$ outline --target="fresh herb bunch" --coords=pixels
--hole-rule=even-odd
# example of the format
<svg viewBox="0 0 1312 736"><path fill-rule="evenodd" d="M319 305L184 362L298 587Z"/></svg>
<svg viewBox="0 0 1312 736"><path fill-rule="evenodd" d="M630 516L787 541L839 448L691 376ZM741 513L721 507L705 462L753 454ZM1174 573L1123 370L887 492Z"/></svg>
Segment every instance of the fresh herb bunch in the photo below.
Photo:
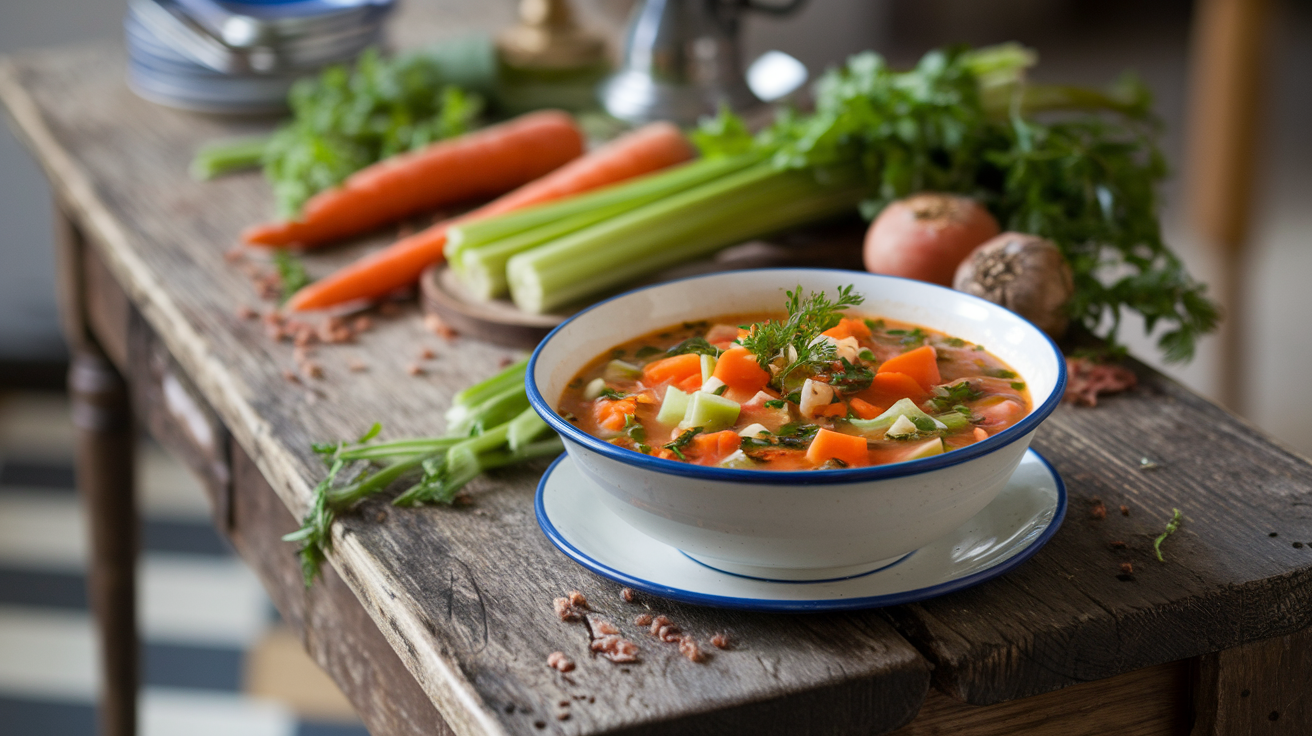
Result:
<svg viewBox="0 0 1312 736"><path fill-rule="evenodd" d="M285 249L275 249L272 256L273 262L278 273L280 286L280 302L286 302L292 295L311 282L311 280L300 259Z"/></svg>
<svg viewBox="0 0 1312 736"><path fill-rule="evenodd" d="M451 504L459 491L482 472L560 453L564 445L527 404L524 382L527 361L519 361L494 376L458 393L446 416L449 433L439 437L402 439L388 442L373 442L382 430L377 422L355 442L316 443L310 448L323 458L329 472L316 487L300 529L283 537L284 541L297 542L305 585L312 585L332 544L331 527L337 517L365 499L382 492L404 478L418 478L391 502L396 506Z"/></svg>
<svg viewBox="0 0 1312 736"><path fill-rule="evenodd" d="M295 219L305 201L318 192L341 183L350 174L383 158L467 132L483 109L483 99L446 84L439 63L430 56L418 52L384 59L372 48L360 56L353 70L341 65L329 68L317 78L298 81L288 96L294 119L276 132L264 150L265 174L272 184L280 217Z"/></svg>
<svg viewBox="0 0 1312 736"><path fill-rule="evenodd" d="M921 191L955 192L979 199L1010 229L1053 239L1073 267L1077 292L1071 306L1073 319L1115 345L1124 309L1142 314L1148 330L1165 325L1157 344L1170 362L1191 359L1199 336L1216 328L1219 310L1161 239L1156 189L1167 171L1157 143L1161 126L1151 113L1151 98L1144 86L1128 76L1106 91L1026 83L1025 71L1037 61L1034 52L1014 44L970 50L960 48L928 52L912 71L896 72L878 55L869 52L853 56L844 68L830 71L816 84L816 112L807 116L783 110L773 124L754 137L727 110L704 124L694 137L706 157L742 155L745 150L768 157L778 170L809 169L820 182L859 167L868 191L861 211L872 218L893 200Z"/></svg>
<svg viewBox="0 0 1312 736"><path fill-rule="evenodd" d="M827 340L818 340L821 334L839 323L842 312L863 302L862 295L852 293L853 285L837 288L836 299L831 300L825 292L814 292L804 298L800 284L796 290L786 292L786 307L789 317L783 321L765 321L746 327L748 334L737 339L739 343L753 353L762 369L771 371L772 365L778 360L778 371L772 371L771 383L778 388L786 387L789 376L801 370L826 368L837 359L835 346Z"/></svg>

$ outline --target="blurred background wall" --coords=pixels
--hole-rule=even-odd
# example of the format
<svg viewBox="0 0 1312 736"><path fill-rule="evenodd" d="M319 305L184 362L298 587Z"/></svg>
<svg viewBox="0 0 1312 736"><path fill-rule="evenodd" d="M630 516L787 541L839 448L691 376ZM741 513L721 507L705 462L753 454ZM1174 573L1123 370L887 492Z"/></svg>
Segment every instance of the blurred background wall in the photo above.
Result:
<svg viewBox="0 0 1312 736"><path fill-rule="evenodd" d="M1129 68L1140 74L1157 94L1157 109L1167 123L1165 146L1174 174L1164 193L1167 237L1198 278L1211 282L1225 267L1212 246L1199 239L1184 201L1184 184L1192 172L1185 156L1190 53L1195 6L1190 0L1160 0L1151 4L1124 0L813 0L797 15L785 20L753 15L744 24L747 58L773 48L799 57L815 74L860 49L876 48L897 62L910 63L930 46L954 42L980 44L1015 39L1040 50L1039 78L1100 84ZM1237 323L1239 348L1252 358L1235 407L1264 429L1304 454L1312 454L1312 390L1305 389L1302 366L1312 364L1312 332L1303 321L1312 311L1312 293L1301 276L1312 271L1312 142L1303 132L1312 128L1312 92L1305 80L1312 77L1312 6L1293 0L1274 0L1274 20L1265 31L1267 82L1258 141L1254 223L1244 251L1250 265L1244 277L1248 304ZM52 294L50 206L43 176L21 146L6 130L0 138L0 363L25 362L50 369L62 354ZM119 39L123 4L106 0L6 0L0 4L0 54L28 47ZM1122 330L1134 353L1207 395L1218 396L1218 345L1211 339L1189 366L1161 366L1150 340L1139 338L1140 326L1131 322ZM583 15L606 27L622 24L631 0L577 0ZM513 16L514 0L467 0L505 4L507 21Z"/></svg>

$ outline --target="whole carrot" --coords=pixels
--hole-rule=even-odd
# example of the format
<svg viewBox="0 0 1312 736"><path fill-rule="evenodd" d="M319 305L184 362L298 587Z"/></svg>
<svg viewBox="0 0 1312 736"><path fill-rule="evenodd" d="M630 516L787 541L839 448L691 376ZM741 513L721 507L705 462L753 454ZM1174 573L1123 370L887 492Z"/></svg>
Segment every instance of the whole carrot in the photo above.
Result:
<svg viewBox="0 0 1312 736"><path fill-rule="evenodd" d="M581 193L648 173L688 160L695 154L692 147L675 126L667 123L653 123L617 139L533 182L462 216L441 222L401 240L301 289L287 303L294 310L319 309L352 300L374 298L415 282L426 267L442 260L448 228L458 223L492 216Z"/></svg>
<svg viewBox="0 0 1312 736"><path fill-rule="evenodd" d="M448 204L496 196L534 180L578 157L584 150L583 136L571 116L560 111L540 111L376 163L349 176L341 186L318 193L306 203L301 220L253 226L242 234L248 244L271 246L315 246L355 235L403 217Z"/></svg>

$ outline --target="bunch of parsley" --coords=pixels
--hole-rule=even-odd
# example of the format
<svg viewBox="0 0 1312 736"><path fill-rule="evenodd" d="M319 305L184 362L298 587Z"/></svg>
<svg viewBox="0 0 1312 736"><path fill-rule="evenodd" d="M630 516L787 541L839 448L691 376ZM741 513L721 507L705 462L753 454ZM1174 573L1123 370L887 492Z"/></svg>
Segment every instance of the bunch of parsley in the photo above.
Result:
<svg viewBox="0 0 1312 736"><path fill-rule="evenodd" d="M753 151L768 157L778 169L812 169L818 179L858 162L869 192L862 212L872 218L891 201L923 190L966 194L986 204L1005 229L1036 234L1053 240L1067 257L1075 274L1076 294L1070 307L1073 319L1114 345L1124 309L1141 314L1150 333L1159 323L1167 328L1157 343L1170 362L1191 359L1199 336L1216 328L1219 310L1161 239L1156 188L1167 172L1157 141L1161 126L1151 113L1151 99L1143 85L1128 77L1107 91L1027 84L1023 74L1036 60L1032 52L1014 44L976 50L956 49L930 51L912 71L893 71L877 53L852 56L845 68L829 71L815 86L816 110L807 116L783 110L774 123L753 138L741 121L726 113L704 124L694 137L706 156L727 156Z"/></svg>

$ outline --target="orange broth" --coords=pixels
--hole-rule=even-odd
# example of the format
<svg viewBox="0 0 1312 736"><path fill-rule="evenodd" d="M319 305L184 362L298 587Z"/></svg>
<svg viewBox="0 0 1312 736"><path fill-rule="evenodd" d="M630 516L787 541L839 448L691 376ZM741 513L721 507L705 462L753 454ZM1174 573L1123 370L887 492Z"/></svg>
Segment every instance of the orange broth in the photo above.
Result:
<svg viewBox="0 0 1312 736"><path fill-rule="evenodd" d="M781 313L724 315L716 319L675 325L629 340L594 358L566 387L556 410L585 432L620 447L663 458L702 465L769 470L800 470L886 464L947 452L978 442L1020 421L1033 409L1028 389L1012 369L982 347L921 326L851 313L826 334L834 338L841 359L778 380L780 369L753 370L735 341L744 325L787 318ZM738 405L738 416L727 426L699 427L681 421L660 421L658 417L671 389L688 395L716 385L722 371L734 381L713 392L718 398L701 398L731 415L730 401ZM656 365L689 338L704 338L703 352L718 352L715 371L709 380L688 371L696 360L681 358ZM910 432L882 427L891 421L888 412L903 398L922 412L902 411L917 426ZM910 365L906 372L880 369L885 366ZM740 436L754 424L766 429ZM655 375L667 367L678 375Z"/></svg>

